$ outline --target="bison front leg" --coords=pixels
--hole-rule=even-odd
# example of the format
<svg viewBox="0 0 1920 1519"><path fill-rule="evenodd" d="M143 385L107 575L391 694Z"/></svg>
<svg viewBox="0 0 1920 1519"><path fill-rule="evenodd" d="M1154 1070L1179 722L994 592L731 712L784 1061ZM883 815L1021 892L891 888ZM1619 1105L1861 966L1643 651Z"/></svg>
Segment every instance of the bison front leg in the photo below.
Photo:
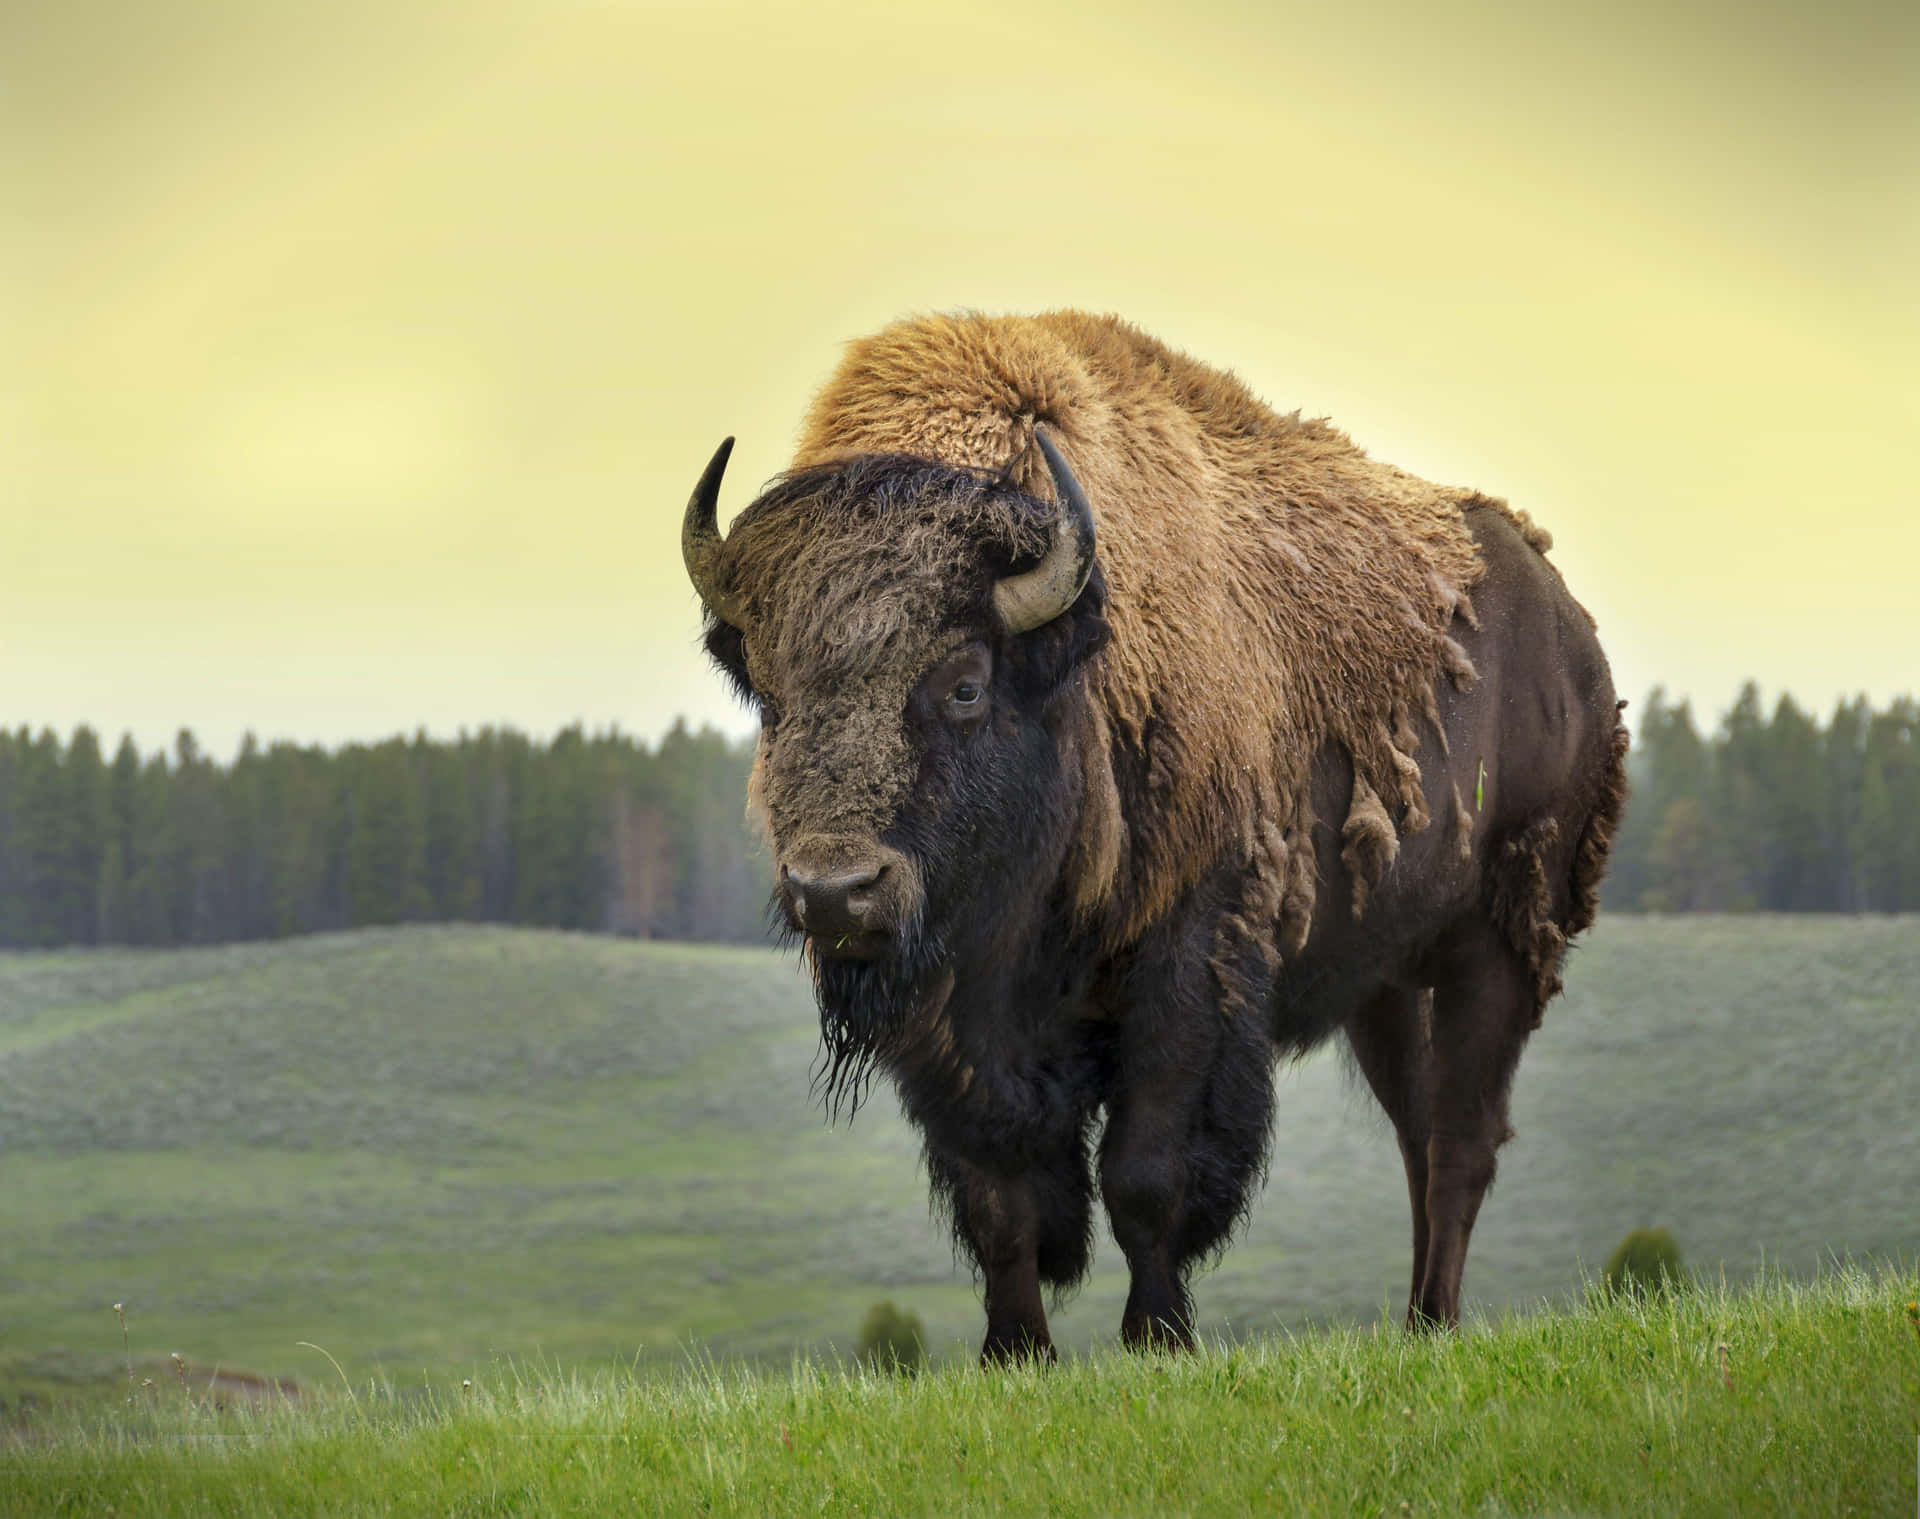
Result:
<svg viewBox="0 0 1920 1519"><path fill-rule="evenodd" d="M1100 1182L1113 1233L1129 1265L1130 1287L1121 1324L1122 1342L1130 1348L1191 1348L1193 1341L1191 1308L1180 1249L1186 1203L1188 1165L1184 1140L1186 1103L1162 1104L1136 1094L1133 1100L1115 1105L1102 1148Z"/></svg>
<svg viewBox="0 0 1920 1519"><path fill-rule="evenodd" d="M1040 1214L1034 1186L1026 1178L996 1177L977 1172L967 1183L965 1195L965 1226L983 1274L987 1329L981 1353L982 1365L1003 1364L1032 1357L1057 1358L1048 1327L1039 1274Z"/></svg>
<svg viewBox="0 0 1920 1519"><path fill-rule="evenodd" d="M973 1258L983 1278L987 1328L980 1359L984 1365L1000 1364L1032 1357L1057 1358L1049 1333L1042 1292L1043 1251L1048 1242L1044 1190L1032 1176L999 1174L928 1145L927 1160L936 1195L946 1198L958 1239Z"/></svg>
<svg viewBox="0 0 1920 1519"><path fill-rule="evenodd" d="M1132 1348L1192 1347L1193 1315L1186 1284L1191 1265L1224 1242L1246 1207L1264 1155L1272 1104L1272 1047L1257 1011L1222 1009L1177 985L1154 1015L1124 1029L1100 1160L1101 1187L1115 1238L1126 1256L1132 1280L1121 1326L1122 1341Z"/></svg>
<svg viewBox="0 0 1920 1519"><path fill-rule="evenodd" d="M945 1205L959 1242L972 1257L983 1279L987 1328L980 1359L988 1365L1029 1358L1056 1359L1043 1302L1043 1289L1071 1287L1086 1275L1092 1252L1092 1184L1088 1163L1088 1132L1094 1117L1091 1106L1068 1101L1048 1110L1048 1124L1023 1132L1024 1143L998 1154L984 1143L972 1158L947 1136L929 1136L925 1156L935 1199ZM1004 1140L1010 1128L1004 1125L994 1132Z"/></svg>

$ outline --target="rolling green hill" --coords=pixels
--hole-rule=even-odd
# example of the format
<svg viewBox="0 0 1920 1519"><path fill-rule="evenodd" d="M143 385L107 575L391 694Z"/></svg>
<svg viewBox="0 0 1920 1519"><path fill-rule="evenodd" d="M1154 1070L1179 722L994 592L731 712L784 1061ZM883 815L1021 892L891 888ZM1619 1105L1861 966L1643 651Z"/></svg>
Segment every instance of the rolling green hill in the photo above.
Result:
<svg viewBox="0 0 1920 1519"><path fill-rule="evenodd" d="M782 1367L607 1368L567 1373L508 1364L478 1370L467 1386L317 1385L298 1398L238 1405L166 1383L82 1416L0 1433L0 1503L9 1515L562 1514L1119 1514L1783 1516L1908 1513L1914 1501L1913 1433L1920 1404L1920 1278L1847 1269L1805 1286L1770 1279L1748 1291L1711 1287L1655 1301L1601 1299L1508 1319L1462 1338L1350 1329L1205 1347L1190 1356L1133 1356L1112 1347L1052 1368L979 1371L956 1363L914 1378L799 1360Z"/></svg>
<svg viewBox="0 0 1920 1519"><path fill-rule="evenodd" d="M921 1314L937 1347L960 1347L980 1330L973 1291L927 1208L914 1139L883 1093L849 1127L829 1128L807 1098L814 1014L793 963L772 953L495 929L414 927L207 950L0 955L0 1384L39 1389L121 1366L114 1302L125 1303L134 1358L332 1380L315 1342L355 1374L438 1379L507 1355L589 1367L706 1352L783 1358L794 1346L846 1345L870 1301L888 1296ZM1605 920L1582 949L1519 1074L1514 1142L1476 1234L1468 1301L1484 1311L1569 1295L1630 1226L1673 1228L1693 1265L1744 1277L1765 1261L1805 1274L1831 1253L1920 1254L1920 1030L1920 919L1692 917ZM1399 1310L1407 1262L1405 1198L1391 1134L1357 1081L1326 1053L1284 1073L1270 1184L1244 1236L1197 1286L1204 1332L1232 1335ZM1056 1319L1058 1338L1085 1348L1114 1335L1125 1275L1109 1243L1088 1286Z"/></svg>

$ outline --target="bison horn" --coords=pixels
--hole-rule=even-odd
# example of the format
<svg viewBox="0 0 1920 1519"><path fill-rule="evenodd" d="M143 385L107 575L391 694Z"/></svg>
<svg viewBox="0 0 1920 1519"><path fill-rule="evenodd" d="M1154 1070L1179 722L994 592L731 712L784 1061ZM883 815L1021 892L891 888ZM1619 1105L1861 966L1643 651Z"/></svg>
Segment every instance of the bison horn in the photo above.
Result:
<svg viewBox="0 0 1920 1519"><path fill-rule="evenodd" d="M1031 570L999 580L993 590L994 607L1010 633L1019 634L1045 624L1064 613L1078 597L1092 572L1096 543L1095 524L1087 498L1063 456L1044 431L1036 428L1035 437L1049 468L1059 509L1051 528L1051 544L1040 564Z"/></svg>
<svg viewBox="0 0 1920 1519"><path fill-rule="evenodd" d="M689 577L706 607L722 622L742 628L741 606L721 589L721 567L724 545L717 526L717 506L720 487L734 442L730 436L721 443L695 487L686 509L682 537L683 556Z"/></svg>

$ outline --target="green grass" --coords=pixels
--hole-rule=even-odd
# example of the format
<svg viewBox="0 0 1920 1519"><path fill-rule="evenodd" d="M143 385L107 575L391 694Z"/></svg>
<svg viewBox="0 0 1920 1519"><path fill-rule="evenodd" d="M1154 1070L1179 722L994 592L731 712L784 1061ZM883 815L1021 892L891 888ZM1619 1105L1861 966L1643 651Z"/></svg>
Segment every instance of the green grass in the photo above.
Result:
<svg viewBox="0 0 1920 1519"><path fill-rule="evenodd" d="M920 1314L936 1355L968 1357L981 1329L975 1291L927 1208L914 1137L883 1093L850 1127L829 1128L807 1098L814 1014L792 963L766 951L644 944L517 930L419 927L203 951L0 954L0 1396L10 1414L92 1398L125 1376L113 1302L125 1302L137 1370L166 1380L167 1356L324 1385L335 1373L303 1340L327 1347L353 1377L447 1386L502 1357L582 1369L681 1364L688 1351L785 1365L793 1350L845 1350L874 1299ZM1745 1280L1765 1261L1803 1277L1833 1255L1911 1260L1920 1254L1920 1126L1914 1123L1920 921L1905 919L1610 919L1586 941L1518 1076L1514 1143L1477 1230L1466 1288L1481 1312L1568 1300L1629 1227L1672 1227L1692 1267ZM1230 1339L1316 1324L1365 1325L1400 1307L1408 1259L1404 1189L1390 1132L1356 1082L1328 1055L1283 1073L1271 1180L1243 1236L1196 1286L1203 1333ZM1060 1342L1085 1351L1112 1341L1126 1282L1107 1242L1091 1283L1055 1317Z"/></svg>
<svg viewBox="0 0 1920 1519"><path fill-rule="evenodd" d="M1051 1370L984 1373L958 1366L908 1379L798 1361L786 1370L699 1365L664 1371L562 1372L497 1363L478 1372L466 1390L379 1383L227 1412L179 1387L156 1387L110 1413L0 1446L0 1484L9 1514L557 1513L1100 1514L1902 1514L1914 1511L1915 1428L1920 1424L1920 1339L1906 1305L1920 1290L1910 1273L1843 1271L1806 1287L1776 1281L1748 1293L1710 1287L1651 1302L1590 1302L1432 1339L1351 1328L1212 1348L1194 1357L1135 1359L1109 1349Z"/></svg>

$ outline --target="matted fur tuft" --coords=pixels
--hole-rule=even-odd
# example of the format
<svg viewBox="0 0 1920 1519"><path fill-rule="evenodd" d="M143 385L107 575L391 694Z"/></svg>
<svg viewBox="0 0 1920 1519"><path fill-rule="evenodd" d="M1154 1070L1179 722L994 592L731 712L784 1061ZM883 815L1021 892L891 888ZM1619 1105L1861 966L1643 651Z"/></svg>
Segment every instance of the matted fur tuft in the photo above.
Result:
<svg viewBox="0 0 1920 1519"><path fill-rule="evenodd" d="M1303 940L1314 902L1307 780L1314 754L1329 740L1352 755L1360 816L1345 823L1371 886L1393 857L1397 831L1418 831L1429 815L1412 749L1434 725L1433 681L1444 675L1463 688L1475 679L1471 662L1446 633L1451 617L1474 618L1469 592L1482 568L1462 515L1468 505L1504 506L1470 491L1439 487L1373 459L1327 422L1274 413L1235 378L1168 348L1117 318L1064 310L1033 317L937 316L905 321L854 343L811 407L795 462L801 471L857 465L862 456L908 456L1007 478L1024 493L1050 501L1053 489L1033 433L1047 426L1088 493L1096 519L1113 642L1092 668L1080 738L1088 797L1119 799L1086 809L1083 839L1068 863L1072 899L1103 919L1108 943L1128 942L1229 851L1242 850L1251 875L1243 922L1261 921L1288 948ZM1544 532L1510 512L1535 548L1546 544Z"/></svg>
<svg viewBox="0 0 1920 1519"><path fill-rule="evenodd" d="M1558 921L1548 859L1559 844L1560 828L1557 820L1543 814L1504 842L1488 879L1490 916L1533 976L1533 1027L1538 1028L1544 1007L1561 990L1560 965L1569 937Z"/></svg>

